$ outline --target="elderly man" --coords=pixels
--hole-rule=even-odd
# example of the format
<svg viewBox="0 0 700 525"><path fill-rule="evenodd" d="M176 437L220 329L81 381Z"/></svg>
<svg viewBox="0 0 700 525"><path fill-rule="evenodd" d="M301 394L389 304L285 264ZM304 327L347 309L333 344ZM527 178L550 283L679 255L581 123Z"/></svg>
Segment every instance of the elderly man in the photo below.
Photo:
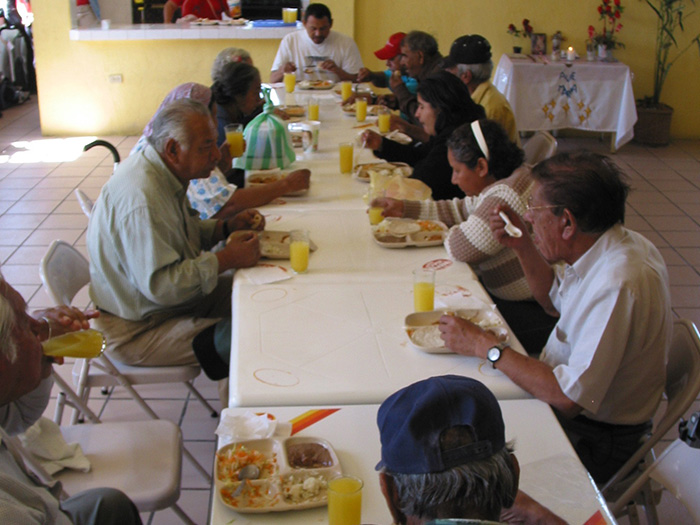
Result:
<svg viewBox="0 0 700 525"><path fill-rule="evenodd" d="M0 523L49 523L62 525L77 524L140 524L139 512L127 496L115 489L94 489L85 491L63 500L58 500L62 490L60 483L43 483L17 459L16 445L7 436L23 432L41 416L47 405L52 384L50 376L52 361L43 355L40 340L46 339L49 334L57 335L65 332L87 328L89 318L96 316L97 312L82 313L76 309L65 307L51 309L36 313L38 319L27 315L25 300L5 281L0 273Z"/></svg>
<svg viewBox="0 0 700 525"><path fill-rule="evenodd" d="M333 21L330 11L326 5L318 3L311 3L304 12L303 21L304 29L287 35L283 38L273 63L269 82L273 83L282 81L284 73L296 73L298 79L303 79L304 69L308 67L313 68L318 67L326 72L330 80L355 80L358 72L363 66L362 60L357 46L353 39L340 33L331 31Z"/></svg>
<svg viewBox="0 0 700 525"><path fill-rule="evenodd" d="M651 421L664 391L666 360L672 334L672 321L668 275L663 259L655 246L641 235L625 228L623 222L628 188L619 169L607 157L587 152L559 154L536 166L532 173L535 184L525 220L532 225L533 236L526 234L519 238L507 236L497 212L506 211L514 223L527 233L527 228L520 218L505 207L493 210L491 227L497 240L516 251L534 296L546 310L560 317L538 360L518 353L498 340L496 336L462 319L444 316L440 321L442 336L449 348L461 354L482 357L532 395L552 405L580 458L598 484L608 480L639 446L640 438L651 429Z"/></svg>
<svg viewBox="0 0 700 525"><path fill-rule="evenodd" d="M185 191L191 179L208 177L220 158L216 142L216 128L208 108L190 98L173 102L158 112L148 146L123 162L103 188L91 215L87 235L91 277L90 296L102 314L95 324L105 333L109 350L115 358L127 364L152 366L194 364L199 363L211 379L227 378L230 347L230 311L231 277L226 270L255 266L260 256L258 235L251 231L230 232L237 230L263 229L264 218L256 210L247 210L228 220L201 220L188 204ZM226 246L216 252L206 251L227 238Z"/></svg>
<svg viewBox="0 0 700 525"><path fill-rule="evenodd" d="M471 525L485 519L492 523L502 517L516 522L562 524L562 520L523 493L518 491L519 466L510 446L505 440L505 428L498 401L483 384L471 378L448 375L426 379L399 390L381 404L377 417L381 443L380 485L395 523L417 525L428 524L435 520L466 518Z"/></svg>
<svg viewBox="0 0 700 525"><path fill-rule="evenodd" d="M520 144L514 116L512 109L506 98L489 82L493 69L491 47L489 43L482 35L464 35L456 39L452 44L445 68L462 80L469 90L473 100L484 107L487 118L497 121L506 131L511 141Z"/></svg>

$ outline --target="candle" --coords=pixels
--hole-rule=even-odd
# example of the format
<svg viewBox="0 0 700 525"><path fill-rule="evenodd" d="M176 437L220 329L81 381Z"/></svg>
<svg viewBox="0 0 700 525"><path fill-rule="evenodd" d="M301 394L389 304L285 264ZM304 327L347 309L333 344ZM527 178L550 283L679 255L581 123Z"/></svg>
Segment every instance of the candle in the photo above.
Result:
<svg viewBox="0 0 700 525"><path fill-rule="evenodd" d="M574 61L576 57L576 54L574 48L570 46L567 51L567 60L570 61Z"/></svg>

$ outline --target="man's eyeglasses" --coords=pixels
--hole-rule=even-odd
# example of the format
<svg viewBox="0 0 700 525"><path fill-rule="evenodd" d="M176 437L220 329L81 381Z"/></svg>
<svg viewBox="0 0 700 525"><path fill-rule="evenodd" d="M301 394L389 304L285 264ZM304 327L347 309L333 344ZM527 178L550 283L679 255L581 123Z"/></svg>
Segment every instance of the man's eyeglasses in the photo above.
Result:
<svg viewBox="0 0 700 525"><path fill-rule="evenodd" d="M547 205L533 206L532 203L532 198L530 197L527 202L526 205L526 210L529 212L542 209L550 209L562 207L559 205Z"/></svg>

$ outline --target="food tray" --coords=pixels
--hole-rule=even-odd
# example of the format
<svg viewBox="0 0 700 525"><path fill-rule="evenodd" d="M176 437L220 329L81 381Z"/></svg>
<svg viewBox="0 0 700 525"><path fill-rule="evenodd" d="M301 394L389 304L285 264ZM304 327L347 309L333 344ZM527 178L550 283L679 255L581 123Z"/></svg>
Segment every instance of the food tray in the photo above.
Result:
<svg viewBox="0 0 700 525"><path fill-rule="evenodd" d="M286 113L290 118L300 118L305 116L306 112L306 108L301 105L284 105L279 108Z"/></svg>
<svg viewBox="0 0 700 525"><path fill-rule="evenodd" d="M289 259L290 255L290 231L283 231L265 230L259 233L261 256L270 259ZM309 250L313 252L318 248L313 241L309 239Z"/></svg>
<svg viewBox="0 0 700 525"><path fill-rule="evenodd" d="M327 505L327 481L343 473L337 455L329 442L320 438L300 436L286 438L276 438L253 440L227 445L217 451L215 467L215 486L219 499L227 506L241 513L262 513L292 510L299 510ZM328 452L325 456L327 466L296 467L291 463L295 460L287 454L290 447L307 446L322 447ZM238 473L246 464L256 464L261 471L260 479L239 481ZM238 496L232 496L241 483L246 484Z"/></svg>
<svg viewBox="0 0 700 525"><path fill-rule="evenodd" d="M355 117L356 113L356 103L350 103L352 104L343 105L342 110L346 115ZM367 105L367 111L366 116L377 116L379 112L380 105Z"/></svg>
<svg viewBox="0 0 700 525"><path fill-rule="evenodd" d="M252 171L246 175L246 186L254 187L272 183L284 179L287 175L289 171L284 171L277 168L272 169ZM284 194L288 196L297 196L307 193L308 189L305 189Z"/></svg>
<svg viewBox="0 0 700 525"><path fill-rule="evenodd" d="M373 239L381 246L389 248L402 248L411 246L420 247L426 247L442 245L446 236L448 228L444 223L438 221L428 220L421 220L394 218L387 218L372 228Z"/></svg>
<svg viewBox="0 0 700 525"><path fill-rule="evenodd" d="M408 164L399 162L375 162L356 165L353 171L353 176L354 178L363 182L370 182L370 171L376 171L382 175L391 176L398 174L402 175L406 177L410 176L412 172L412 168Z"/></svg>
<svg viewBox="0 0 700 525"><path fill-rule="evenodd" d="M457 316L466 319L483 328L496 334L500 341L504 343L508 341L509 335L504 322L497 312L489 308L482 309L469 309L451 310L447 309L409 314L405 319L405 329L412 347L427 353L454 353L444 346L444 342L440 337L438 326L440 317L445 314Z"/></svg>
<svg viewBox="0 0 700 525"><path fill-rule="evenodd" d="M325 90L332 89L335 84L332 80L304 80L299 83L299 88L305 90Z"/></svg>
<svg viewBox="0 0 700 525"><path fill-rule="evenodd" d="M195 25L220 25L227 26L225 25L234 26L242 26L247 24L249 20L241 18L235 19L217 20L200 18L189 23Z"/></svg>

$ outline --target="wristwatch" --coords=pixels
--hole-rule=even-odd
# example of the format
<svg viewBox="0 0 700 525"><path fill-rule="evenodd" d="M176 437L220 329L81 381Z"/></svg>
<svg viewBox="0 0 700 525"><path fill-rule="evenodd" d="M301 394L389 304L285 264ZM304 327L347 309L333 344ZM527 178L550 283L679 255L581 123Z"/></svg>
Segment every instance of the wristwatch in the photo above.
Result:
<svg viewBox="0 0 700 525"><path fill-rule="evenodd" d="M504 349L505 349L507 345L501 344L497 344L489 349L487 352L487 358L491 363L493 368L495 368L495 363L502 357L502 353Z"/></svg>

